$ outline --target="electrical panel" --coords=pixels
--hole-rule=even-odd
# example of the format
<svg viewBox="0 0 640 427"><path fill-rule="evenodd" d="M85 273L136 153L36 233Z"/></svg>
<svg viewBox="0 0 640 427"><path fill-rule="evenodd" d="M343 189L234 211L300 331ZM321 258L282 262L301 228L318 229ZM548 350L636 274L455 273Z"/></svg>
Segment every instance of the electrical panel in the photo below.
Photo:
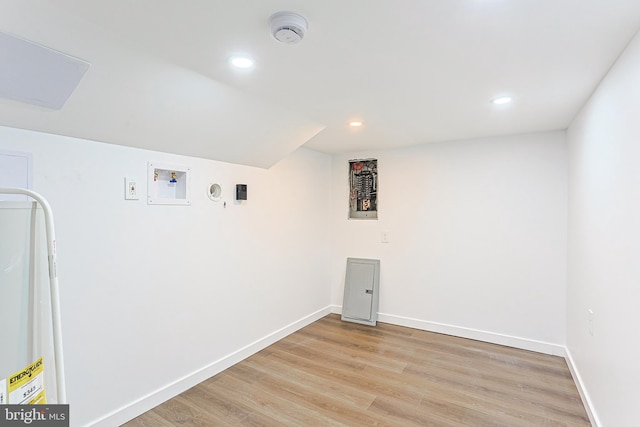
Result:
<svg viewBox="0 0 640 427"><path fill-rule="evenodd" d="M364 159L360 160L349 160L349 185L350 189L349 196L349 219L377 219L378 203L378 176L377 159Z"/></svg>

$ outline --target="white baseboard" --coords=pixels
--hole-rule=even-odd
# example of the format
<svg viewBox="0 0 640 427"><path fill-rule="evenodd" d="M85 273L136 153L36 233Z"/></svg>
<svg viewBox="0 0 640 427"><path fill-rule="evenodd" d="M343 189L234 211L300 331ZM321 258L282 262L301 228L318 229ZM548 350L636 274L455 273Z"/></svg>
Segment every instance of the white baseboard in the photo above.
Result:
<svg viewBox="0 0 640 427"><path fill-rule="evenodd" d="M575 383L590 421L593 427L599 427L601 424L591 400L580 374L575 364L570 351L567 346L566 351L565 359Z"/></svg>
<svg viewBox="0 0 640 427"><path fill-rule="evenodd" d="M107 426L120 425L136 417L175 396L226 369L298 330L310 324L332 312L332 307L328 306L296 321L236 351L162 387L135 401L108 414L88 424L90 426Z"/></svg>
<svg viewBox="0 0 640 427"><path fill-rule="evenodd" d="M378 321L406 327L461 337L527 350L564 357L565 355L565 347L561 345L497 333L456 326L400 316L382 313L378 313ZM331 313L341 314L341 306L331 305Z"/></svg>
<svg viewBox="0 0 640 427"><path fill-rule="evenodd" d="M579 393L592 426L599 427L601 424L585 386L568 348L561 345L490 332L455 326L433 322L382 313L378 313L378 321L422 330L472 339L547 354L564 357L566 361ZM330 308L332 313L341 314L343 307L333 304Z"/></svg>

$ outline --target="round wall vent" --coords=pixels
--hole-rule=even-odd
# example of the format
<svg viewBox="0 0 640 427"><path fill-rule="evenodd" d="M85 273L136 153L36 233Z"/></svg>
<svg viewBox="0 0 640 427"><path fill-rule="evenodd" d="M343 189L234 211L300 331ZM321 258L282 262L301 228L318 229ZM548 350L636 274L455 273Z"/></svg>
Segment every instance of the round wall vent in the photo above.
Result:
<svg viewBox="0 0 640 427"><path fill-rule="evenodd" d="M215 183L211 183L208 188L207 191L208 196L212 201L216 201L216 202L221 200L222 190L221 186L219 184Z"/></svg>
<svg viewBox="0 0 640 427"><path fill-rule="evenodd" d="M308 28L308 22L304 17L296 13L283 11L284 12L277 12L270 17L271 32L274 38L280 42L287 44L295 44L299 42L303 39Z"/></svg>

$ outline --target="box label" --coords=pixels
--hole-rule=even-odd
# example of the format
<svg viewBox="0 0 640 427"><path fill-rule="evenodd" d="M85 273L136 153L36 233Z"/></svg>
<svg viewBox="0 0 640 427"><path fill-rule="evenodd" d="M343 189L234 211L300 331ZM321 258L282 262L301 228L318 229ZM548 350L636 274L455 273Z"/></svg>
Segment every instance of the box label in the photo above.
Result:
<svg viewBox="0 0 640 427"><path fill-rule="evenodd" d="M9 404L45 404L46 400L44 384L44 362L42 357L30 365L8 377L8 388Z"/></svg>

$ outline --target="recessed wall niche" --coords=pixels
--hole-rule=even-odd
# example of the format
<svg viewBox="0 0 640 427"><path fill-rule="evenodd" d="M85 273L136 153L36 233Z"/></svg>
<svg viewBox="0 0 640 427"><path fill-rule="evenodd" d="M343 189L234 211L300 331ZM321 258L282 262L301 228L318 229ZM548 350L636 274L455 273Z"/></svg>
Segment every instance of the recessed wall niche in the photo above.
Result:
<svg viewBox="0 0 640 427"><path fill-rule="evenodd" d="M148 163L148 204L155 205L159 204L170 205L190 205L190 168L184 166L152 162Z"/></svg>

